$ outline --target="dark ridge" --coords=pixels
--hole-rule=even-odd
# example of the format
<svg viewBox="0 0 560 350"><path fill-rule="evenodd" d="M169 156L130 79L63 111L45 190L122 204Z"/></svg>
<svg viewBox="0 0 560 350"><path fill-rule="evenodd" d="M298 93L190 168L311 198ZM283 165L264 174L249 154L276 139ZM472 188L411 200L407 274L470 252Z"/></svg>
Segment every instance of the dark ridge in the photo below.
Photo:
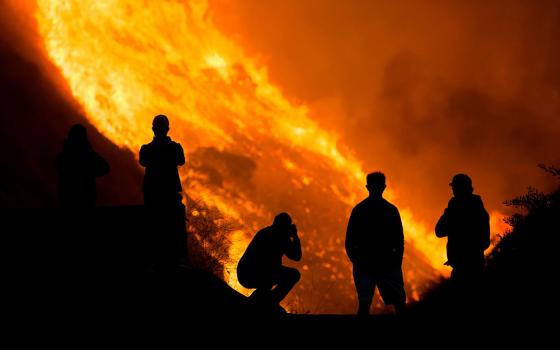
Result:
<svg viewBox="0 0 560 350"><path fill-rule="evenodd" d="M87 128L89 138L94 149L102 155L111 165L111 172L97 181L98 203L102 205L131 204L142 203L140 187L142 179L142 173L132 153L118 147L97 131L76 108L69 103L59 92L56 86L43 73L38 66L24 58L12 48L10 40L0 35L0 137L1 142L0 155L2 162L0 185L0 207L55 207L57 202L56 189L56 173L54 163L57 153L61 151L63 142L71 125L81 123Z"/></svg>

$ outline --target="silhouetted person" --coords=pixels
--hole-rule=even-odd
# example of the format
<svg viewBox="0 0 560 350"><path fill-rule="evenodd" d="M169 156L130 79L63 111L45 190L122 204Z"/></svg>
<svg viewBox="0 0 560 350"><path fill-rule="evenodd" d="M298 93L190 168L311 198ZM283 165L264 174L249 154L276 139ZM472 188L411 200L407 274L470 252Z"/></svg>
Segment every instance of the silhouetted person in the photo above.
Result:
<svg viewBox="0 0 560 350"><path fill-rule="evenodd" d="M275 217L272 225L262 229L255 235L240 260L237 267L237 273L239 281L244 287L251 289L256 288L250 297L261 309L284 312L279 304L300 279L299 270L281 265L283 255L294 261L299 261L302 256L301 246L296 227L288 214L283 212Z"/></svg>
<svg viewBox="0 0 560 350"><path fill-rule="evenodd" d="M182 186L177 167L185 164L185 159L183 149L179 143L172 141L167 134L169 130L169 121L165 115L158 115L153 119L152 128L155 135L151 143L142 146L140 150L139 162L146 169L143 183L144 203L147 209L149 223L150 227L149 231L153 233L152 249L154 254L152 263L157 270L167 272L174 271L182 265L188 265L188 256L186 250L186 223L185 208L181 201Z"/></svg>
<svg viewBox="0 0 560 350"><path fill-rule="evenodd" d="M56 166L58 178L58 185L59 203L61 207L75 208L92 207L96 206L96 189L95 178L109 173L109 165L101 156L94 151L88 140L86 128L80 124L75 124L70 129L67 137L64 142L63 150L57 157L56 162Z"/></svg>
<svg viewBox="0 0 560 350"><path fill-rule="evenodd" d="M473 193L472 181L467 174L456 174L450 184L454 195L449 201L448 206L436 224L435 230L437 237L448 237L447 248L448 261L445 263L453 268L451 278L455 282L463 287L478 283L484 269L485 262L484 251L489 247L490 239L490 231L489 216L484 207L481 197Z"/></svg>
<svg viewBox="0 0 560 350"><path fill-rule="evenodd" d="M185 159L183 149L180 144L173 141L167 134L169 130L169 121L165 115L158 115L153 119L152 129L155 136L152 142L141 147L139 161L142 166L146 168L143 185L144 199L145 204L151 206L171 206L181 202L181 196L182 188L177 166L185 165Z"/></svg>
<svg viewBox="0 0 560 350"><path fill-rule="evenodd" d="M401 268L404 250L404 239L402 223L398 209L381 196L386 188L384 173L375 172L367 175L367 188L369 192L369 196L353 208L348 224L345 244L346 252L353 265L353 275L359 301L358 316L368 316L376 285L386 305L393 305L397 314L402 314L405 309L406 296Z"/></svg>

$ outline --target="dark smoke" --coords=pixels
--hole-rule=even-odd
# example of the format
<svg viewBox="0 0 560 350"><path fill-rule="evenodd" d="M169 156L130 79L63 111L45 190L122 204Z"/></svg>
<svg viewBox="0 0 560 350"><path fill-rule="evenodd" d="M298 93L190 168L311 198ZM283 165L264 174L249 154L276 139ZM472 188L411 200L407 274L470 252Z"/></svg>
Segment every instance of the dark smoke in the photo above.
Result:
<svg viewBox="0 0 560 350"><path fill-rule="evenodd" d="M235 2L215 0L211 2L212 17L225 33L235 33L234 37L246 50L269 68L271 77L294 101L302 101L310 105L314 119L329 129L336 130L364 164L364 170L381 169L387 173L391 187L397 191L399 205L410 207L430 228L451 195L447 184L455 172L466 172L472 175L477 192L482 194L490 210L506 210L501 203L532 185L546 188L551 185L537 167L537 163L560 164L560 3L553 1L400 1L272 0L268 1L242 0Z"/></svg>
<svg viewBox="0 0 560 350"><path fill-rule="evenodd" d="M208 178L209 185L221 187L224 185L224 182L232 182L234 186L244 193L255 185L250 181L256 169L257 165L254 160L245 156L225 151L221 151L213 147L202 147L194 150L189 156L189 166L195 171Z"/></svg>

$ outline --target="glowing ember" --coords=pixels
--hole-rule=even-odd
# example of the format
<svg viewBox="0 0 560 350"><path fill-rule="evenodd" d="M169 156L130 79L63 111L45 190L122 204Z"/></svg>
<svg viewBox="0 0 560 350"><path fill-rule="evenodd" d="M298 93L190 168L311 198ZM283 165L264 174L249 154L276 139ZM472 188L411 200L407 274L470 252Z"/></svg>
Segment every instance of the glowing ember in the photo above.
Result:
<svg viewBox="0 0 560 350"><path fill-rule="evenodd" d="M295 309L317 312L355 312L354 293L349 264L344 253L344 235L350 208L366 195L363 184L365 176L359 162L341 148L334 133L321 129L309 116L307 107L289 102L277 87L269 82L266 69L257 65L234 43L216 29L208 15L206 1L163 1L140 2L133 0L38 0L37 20L50 58L60 69L74 96L82 105L90 121L112 141L136 154L140 145L152 139L151 122L154 115L164 113L171 118L171 137L180 141L189 155L184 188L190 196L201 199L240 224L243 230L232 233L231 262L226 268L229 274L225 279L235 288L239 288L233 267L255 230L270 223L274 213L285 210L291 213L301 230L304 249L303 278L288 304L297 302ZM415 222L411 210L401 208L407 242L405 273L411 298L417 298L430 280L440 271L445 260L445 241L434 238L431 229ZM320 300L317 289L325 293ZM389 191L388 198L398 203Z"/></svg>

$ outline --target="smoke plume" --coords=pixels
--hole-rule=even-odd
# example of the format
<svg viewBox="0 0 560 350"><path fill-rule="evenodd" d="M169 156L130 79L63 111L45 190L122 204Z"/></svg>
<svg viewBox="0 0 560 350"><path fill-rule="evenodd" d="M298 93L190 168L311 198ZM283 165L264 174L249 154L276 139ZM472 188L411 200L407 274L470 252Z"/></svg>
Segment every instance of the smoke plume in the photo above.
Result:
<svg viewBox="0 0 560 350"><path fill-rule="evenodd" d="M454 172L466 172L472 176L476 192L482 195L491 211L504 211L503 201L524 191L527 185L550 187L537 167L538 163L556 164L560 162L560 46L560 3L553 1L431 1L333 1L314 0L306 1L284 0L258 1L245 0L235 2L211 1L215 22L226 32L236 33L236 39L269 68L271 78L293 98L310 104L314 119L343 136L344 143L364 162L364 169L380 169L387 173L389 186L397 192L398 201L408 206L429 226L433 225L451 193L447 185Z"/></svg>

